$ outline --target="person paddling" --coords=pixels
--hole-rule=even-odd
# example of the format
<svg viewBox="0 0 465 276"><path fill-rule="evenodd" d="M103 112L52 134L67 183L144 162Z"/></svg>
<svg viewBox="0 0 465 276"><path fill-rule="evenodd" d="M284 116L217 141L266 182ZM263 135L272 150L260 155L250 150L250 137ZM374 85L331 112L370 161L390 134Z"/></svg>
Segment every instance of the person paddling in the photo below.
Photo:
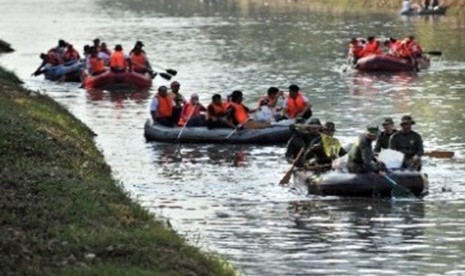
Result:
<svg viewBox="0 0 465 276"><path fill-rule="evenodd" d="M208 110L199 102L199 98L198 94L194 93L190 96L190 101L185 104L181 112L181 115L178 124L180 127L185 125L190 127L201 126L205 126L206 124L205 116L200 112Z"/></svg>
<svg viewBox="0 0 465 276"><path fill-rule="evenodd" d="M121 73L126 72L126 69L130 61L129 57L128 56L124 54L122 46L119 44L117 44L114 49L114 51L111 56L110 59L110 68L112 72L117 73Z"/></svg>
<svg viewBox="0 0 465 276"><path fill-rule="evenodd" d="M234 90L231 96L231 100L230 105L227 111L228 120L236 127L240 127L252 129L257 129L269 127L271 125L268 123L263 123L253 120L249 116L249 109L242 103L243 97L242 91Z"/></svg>
<svg viewBox="0 0 465 276"><path fill-rule="evenodd" d="M288 142L286 151L285 155L286 159L289 163L294 163L299 155L302 149L305 153L314 146L321 142L321 130L322 128L320 120L317 118L311 118L307 124L296 124L290 125L290 129L294 134ZM296 167L302 167L307 159L311 158L311 154L308 153L301 155L300 159L296 163Z"/></svg>
<svg viewBox="0 0 465 276"><path fill-rule="evenodd" d="M173 81L170 85L171 91L169 94L170 98L171 97L175 104L173 107L173 112L172 116L174 122L178 122L180 117L181 112L183 107L187 102L184 96L179 92L180 88L180 83L177 81Z"/></svg>
<svg viewBox="0 0 465 276"><path fill-rule="evenodd" d="M312 115L311 105L307 97L305 97L301 91L298 85L293 84L289 86L289 95L286 99L284 103L283 110L283 116L289 119L300 118L307 119L311 117Z"/></svg>
<svg viewBox="0 0 465 276"><path fill-rule="evenodd" d="M423 141L421 135L416 132L412 130L412 126L416 123L415 122L410 115L406 115L401 118L401 124L400 122L401 129L392 136L389 141L389 148L404 153L403 168L411 169L420 171L422 165L421 158L424 154Z"/></svg>
<svg viewBox="0 0 465 276"><path fill-rule="evenodd" d="M105 67L105 63L103 59L99 57L99 54L95 46L91 46L93 47L90 47L90 55L88 59L87 65L87 69L89 73L93 76L96 76L106 72L107 68Z"/></svg>
<svg viewBox="0 0 465 276"><path fill-rule="evenodd" d="M233 128L235 127L232 123L227 120L226 113L228 105L225 101L224 103L220 94L214 94L212 97L212 102L208 105L207 110L207 119L206 124L209 129L218 128Z"/></svg>
<svg viewBox="0 0 465 276"><path fill-rule="evenodd" d="M168 88L165 86L160 86L158 89L158 93L153 97L150 110L153 121L165 126L172 127L174 124L172 116L174 103L172 99L168 94Z"/></svg>
<svg viewBox="0 0 465 276"><path fill-rule="evenodd" d="M358 137L356 142L352 147L348 154L348 159L347 168L350 173L364 173L373 172L378 174L380 171L384 171L385 167L383 163L377 161L374 155L372 148L372 142L376 140L379 134L378 126L373 126L369 125L366 129L366 132Z"/></svg>

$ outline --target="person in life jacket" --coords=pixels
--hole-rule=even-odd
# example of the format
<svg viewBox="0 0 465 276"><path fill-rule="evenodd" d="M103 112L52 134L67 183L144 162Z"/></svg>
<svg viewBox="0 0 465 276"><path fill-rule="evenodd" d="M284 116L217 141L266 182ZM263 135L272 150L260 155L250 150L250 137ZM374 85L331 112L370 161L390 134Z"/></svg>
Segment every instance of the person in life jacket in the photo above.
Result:
<svg viewBox="0 0 465 276"><path fill-rule="evenodd" d="M118 45L115 46L114 51L111 56L110 59L110 68L112 72L117 73L121 73L126 72L126 69L130 61L129 57L124 54L122 47L119 43Z"/></svg>
<svg viewBox="0 0 465 276"><path fill-rule="evenodd" d="M396 39L391 37L390 39L385 42L385 46L387 47L387 55L394 56L398 57L399 55L400 48L402 47L401 42Z"/></svg>
<svg viewBox="0 0 465 276"><path fill-rule="evenodd" d="M51 67L54 66L51 62L49 54L41 53L40 56L39 56L42 61L38 68L32 74L32 76L37 76L44 73Z"/></svg>
<svg viewBox="0 0 465 276"><path fill-rule="evenodd" d="M361 58L363 56L364 46L359 40L354 37L351 40L349 43L349 52L348 57L352 62L352 64L356 64L357 60Z"/></svg>
<svg viewBox="0 0 465 276"><path fill-rule="evenodd" d="M412 57L415 58L421 57L423 52L422 47L415 41L414 36L410 36L405 39L404 40L405 43Z"/></svg>
<svg viewBox="0 0 465 276"><path fill-rule="evenodd" d="M271 122L276 121L283 118L276 112L282 110L282 106L277 107L279 98L283 97L284 99L283 92L276 87L270 87L267 91L267 95L260 98L258 103L258 107L254 113L254 118L260 121L267 122Z"/></svg>
<svg viewBox="0 0 465 276"><path fill-rule="evenodd" d="M68 44L66 48L66 50L63 55L63 58L64 62L78 61L80 59L80 55L79 54L74 48L72 44Z"/></svg>
<svg viewBox="0 0 465 276"><path fill-rule="evenodd" d="M55 53L56 53L57 57L62 60L63 58L63 56L66 50L68 43L62 39L60 39L59 41L58 39L58 44L57 46L53 48Z"/></svg>
<svg viewBox="0 0 465 276"><path fill-rule="evenodd" d="M234 128L233 124L227 120L226 112L227 112L228 105L222 98L220 94L214 94L212 97L212 102L208 105L207 110L207 119L206 124L209 129L218 128Z"/></svg>
<svg viewBox="0 0 465 276"><path fill-rule="evenodd" d="M142 74L151 71L149 62L145 55L142 52L140 48L135 48L130 55L131 65L132 70L138 73Z"/></svg>
<svg viewBox="0 0 465 276"><path fill-rule="evenodd" d="M142 48L145 46L143 42L141 41L137 41L134 46L129 53L130 54L132 54L135 50L136 49L140 49L140 50L145 56L145 52Z"/></svg>
<svg viewBox="0 0 465 276"><path fill-rule="evenodd" d="M93 41L93 46L96 48L97 52L100 52L101 49L100 40L99 38L95 38Z"/></svg>
<svg viewBox="0 0 465 276"><path fill-rule="evenodd" d="M153 98L151 104L150 110L153 121L165 126L172 127L174 124L172 114L174 103L172 99L168 94L168 88L165 86L161 86L158 88L158 92Z"/></svg>
<svg viewBox="0 0 465 276"><path fill-rule="evenodd" d="M245 128L256 129L265 128L270 126L270 123L265 123L259 122L252 120L249 116L249 108L242 104L243 98L242 91L236 90L232 92L231 98L230 105L227 110L227 117L230 122L236 127L241 128L241 127Z"/></svg>
<svg viewBox="0 0 465 276"><path fill-rule="evenodd" d="M294 84L289 86L289 95L284 102L283 111L283 116L289 119L300 118L309 119L312 115L311 104L307 98L303 94L300 90L300 87Z"/></svg>
<svg viewBox="0 0 465 276"><path fill-rule="evenodd" d="M205 116L200 112L208 110L199 102L199 98L198 94L194 93L191 96L190 101L185 104L182 109L180 118L178 122L179 127L185 125L190 127L199 126L206 126L206 121Z"/></svg>
<svg viewBox="0 0 465 276"><path fill-rule="evenodd" d="M89 48L91 53L88 59L87 65L87 69L89 73L93 76L99 75L107 71L104 60L98 56L100 55L98 54L97 49L93 46Z"/></svg>
<svg viewBox="0 0 465 276"><path fill-rule="evenodd" d="M371 36L367 38L367 42L361 54L362 54L362 57L364 57L372 55L378 55L382 54L382 50L381 46L380 41L375 38L374 36Z"/></svg>
<svg viewBox="0 0 465 276"><path fill-rule="evenodd" d="M173 81L170 85L171 91L169 94L170 98L171 97L175 104L173 107L173 112L172 116L174 122L178 122L180 117L181 113L183 107L187 102L185 98L182 94L179 93L180 87L180 83L176 81Z"/></svg>

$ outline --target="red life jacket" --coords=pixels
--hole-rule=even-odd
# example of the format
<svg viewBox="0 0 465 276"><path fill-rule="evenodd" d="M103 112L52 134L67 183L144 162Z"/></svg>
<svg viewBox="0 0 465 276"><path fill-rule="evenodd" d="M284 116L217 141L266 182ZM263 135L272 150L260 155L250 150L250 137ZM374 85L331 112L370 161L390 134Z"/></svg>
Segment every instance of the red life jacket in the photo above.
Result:
<svg viewBox="0 0 465 276"><path fill-rule="evenodd" d="M200 106L201 105L197 104L195 106L190 102L189 102L184 105L184 106L181 113L181 116L178 123L179 126L184 126L190 118L200 115Z"/></svg>
<svg viewBox="0 0 465 276"><path fill-rule="evenodd" d="M171 98L172 97L167 96L165 97L161 97L157 95L158 102L157 113L157 118L170 117L172 117L173 102Z"/></svg>
<svg viewBox="0 0 465 276"><path fill-rule="evenodd" d="M381 48L380 47L379 41L375 40L371 42L369 42L367 43L363 51L362 50L363 57L375 54L381 54L382 52Z"/></svg>
<svg viewBox="0 0 465 276"><path fill-rule="evenodd" d="M243 104L239 104L232 102L230 102L230 107L231 105L233 109L234 107L234 119L238 124L242 124L246 122L248 120L249 116L247 111Z"/></svg>
<svg viewBox="0 0 465 276"><path fill-rule="evenodd" d="M303 96L300 91L297 95L297 96L295 99L290 97L287 98L287 103L288 111L287 117L290 118L295 118L297 114L301 113L304 109L306 106L306 104Z"/></svg>
<svg viewBox="0 0 465 276"><path fill-rule="evenodd" d="M137 72L140 72L147 69L146 65L146 59L144 55L142 54L137 55L133 53L130 58L132 63L132 69Z"/></svg>
<svg viewBox="0 0 465 276"><path fill-rule="evenodd" d="M93 57L91 56L89 60L90 64L90 66L92 73L98 73L102 72L106 70L104 61L101 59L97 57Z"/></svg>
<svg viewBox="0 0 465 276"><path fill-rule="evenodd" d="M110 60L110 67L113 68L121 70L125 69L127 65L125 56L123 52L121 51L116 51L111 55Z"/></svg>

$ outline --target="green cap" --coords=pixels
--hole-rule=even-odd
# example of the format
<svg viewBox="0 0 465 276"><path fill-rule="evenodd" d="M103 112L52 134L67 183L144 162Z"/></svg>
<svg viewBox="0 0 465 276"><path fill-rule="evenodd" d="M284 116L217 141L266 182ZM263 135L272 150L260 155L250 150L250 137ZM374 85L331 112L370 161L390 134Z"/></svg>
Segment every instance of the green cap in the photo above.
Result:
<svg viewBox="0 0 465 276"><path fill-rule="evenodd" d="M319 119L317 118L311 118L308 122L307 124L310 125L317 125L321 126L321 123Z"/></svg>
<svg viewBox="0 0 465 276"><path fill-rule="evenodd" d="M378 126L374 125L368 125L366 129L367 129L367 132L368 134L379 135L379 130Z"/></svg>
<svg viewBox="0 0 465 276"><path fill-rule="evenodd" d="M335 131L335 124L332 122L331 121L327 121L324 126L324 129L328 131Z"/></svg>
<svg viewBox="0 0 465 276"><path fill-rule="evenodd" d="M411 125L415 124L415 122L410 115L406 115L401 118L401 122L400 125L407 124L413 124Z"/></svg>
<svg viewBox="0 0 465 276"><path fill-rule="evenodd" d="M393 125L394 123L392 118L390 117L385 117L383 123L382 121L382 125L391 125L389 124Z"/></svg>

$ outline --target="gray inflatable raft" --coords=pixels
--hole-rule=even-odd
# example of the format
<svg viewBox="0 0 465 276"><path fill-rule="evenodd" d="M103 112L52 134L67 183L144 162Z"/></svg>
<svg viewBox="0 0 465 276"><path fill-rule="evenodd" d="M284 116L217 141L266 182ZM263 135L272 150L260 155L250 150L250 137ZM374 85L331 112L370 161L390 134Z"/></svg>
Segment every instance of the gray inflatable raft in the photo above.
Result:
<svg viewBox="0 0 465 276"><path fill-rule="evenodd" d="M288 125L276 125L268 128L260 129L244 129L235 131L230 128L223 128L209 129L206 127L185 127L180 137L179 134L182 129L181 127L167 127L154 122L150 119L146 121L144 128L144 135L147 141L155 141L175 143L208 143L231 144L277 144L286 143L291 137L293 135ZM233 130L234 134L230 135Z"/></svg>

